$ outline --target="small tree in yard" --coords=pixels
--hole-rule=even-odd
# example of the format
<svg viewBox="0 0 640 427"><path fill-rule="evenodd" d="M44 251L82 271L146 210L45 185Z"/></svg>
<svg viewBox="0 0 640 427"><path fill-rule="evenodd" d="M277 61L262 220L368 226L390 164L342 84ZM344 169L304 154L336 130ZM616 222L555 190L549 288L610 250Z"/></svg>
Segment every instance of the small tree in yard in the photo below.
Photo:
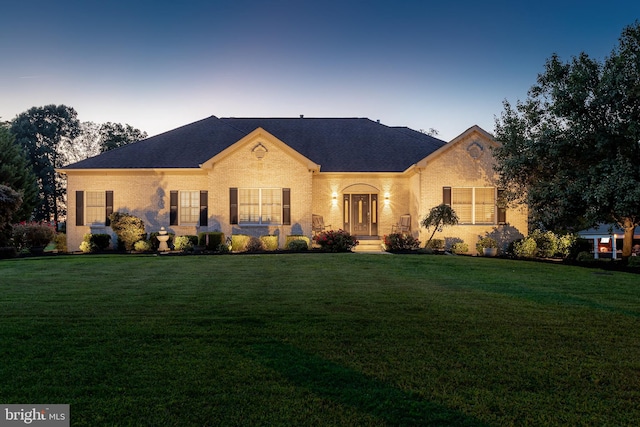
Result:
<svg viewBox="0 0 640 427"><path fill-rule="evenodd" d="M123 243L127 251L131 251L134 247L135 243L141 240L145 239L146 235L144 223L141 219L128 213L114 212L109 217L112 229L117 236L119 241Z"/></svg>
<svg viewBox="0 0 640 427"><path fill-rule="evenodd" d="M428 246L437 231L442 231L445 226L452 226L458 224L459 220L457 215L451 206L444 204L440 204L430 210L429 214L421 221L421 225L428 230L433 229L432 233L425 245Z"/></svg>

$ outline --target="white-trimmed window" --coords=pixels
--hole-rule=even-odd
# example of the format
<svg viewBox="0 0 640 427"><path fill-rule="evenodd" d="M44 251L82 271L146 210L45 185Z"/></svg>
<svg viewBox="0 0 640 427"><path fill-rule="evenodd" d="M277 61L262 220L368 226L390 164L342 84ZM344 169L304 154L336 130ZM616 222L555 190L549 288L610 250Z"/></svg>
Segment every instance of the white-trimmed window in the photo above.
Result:
<svg viewBox="0 0 640 427"><path fill-rule="evenodd" d="M451 205L458 216L460 224L496 224L496 195L495 188L491 187L455 187L451 189Z"/></svg>
<svg viewBox="0 0 640 427"><path fill-rule="evenodd" d="M197 224L200 216L200 191L180 191L179 220L181 224Z"/></svg>
<svg viewBox="0 0 640 427"><path fill-rule="evenodd" d="M273 225L282 224L282 213L283 209L282 202L282 196L283 190L280 188L238 188L238 219L240 224L248 224Z"/></svg>
<svg viewBox="0 0 640 427"><path fill-rule="evenodd" d="M105 224L106 218L105 219L106 201L105 191L85 191L85 213L84 224Z"/></svg>

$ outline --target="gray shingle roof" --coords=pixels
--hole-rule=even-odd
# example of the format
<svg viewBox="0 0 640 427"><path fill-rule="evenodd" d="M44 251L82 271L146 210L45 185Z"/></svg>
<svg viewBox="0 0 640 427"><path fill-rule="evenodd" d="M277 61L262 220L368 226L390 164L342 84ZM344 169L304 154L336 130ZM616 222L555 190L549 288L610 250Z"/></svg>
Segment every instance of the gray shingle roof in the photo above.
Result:
<svg viewBox="0 0 640 427"><path fill-rule="evenodd" d="M63 169L162 168L195 168L259 127L264 129L307 158L320 165L323 172L401 172L443 146L446 142L408 128L389 127L365 118L218 118L213 116L68 166Z"/></svg>

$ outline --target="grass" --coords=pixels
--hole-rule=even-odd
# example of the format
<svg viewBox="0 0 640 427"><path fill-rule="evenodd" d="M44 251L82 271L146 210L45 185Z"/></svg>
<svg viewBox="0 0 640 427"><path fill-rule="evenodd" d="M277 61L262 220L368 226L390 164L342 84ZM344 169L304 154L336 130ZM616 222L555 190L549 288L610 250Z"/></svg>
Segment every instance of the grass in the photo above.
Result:
<svg viewBox="0 0 640 427"><path fill-rule="evenodd" d="M468 257L343 254L294 254L242 256L156 256L106 255L48 257L0 261L0 403L70 403L73 426L334 425L636 425L640 415L640 290L637 275L557 265Z"/></svg>

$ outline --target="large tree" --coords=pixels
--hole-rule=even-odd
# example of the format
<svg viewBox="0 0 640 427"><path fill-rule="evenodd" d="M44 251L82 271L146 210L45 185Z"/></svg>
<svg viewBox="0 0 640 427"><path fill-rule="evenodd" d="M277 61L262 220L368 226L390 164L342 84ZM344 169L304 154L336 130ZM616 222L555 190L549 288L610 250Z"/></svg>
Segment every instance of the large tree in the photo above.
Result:
<svg viewBox="0 0 640 427"><path fill-rule="evenodd" d="M67 165L78 162L87 158L95 156L101 153L100 135L99 133L100 125L90 121L80 123L80 133L75 139L63 139L59 147L63 165Z"/></svg>
<svg viewBox="0 0 640 427"><path fill-rule="evenodd" d="M37 199L38 189L36 178L28 161L21 147L15 143L15 138L10 132L7 125L0 123L0 185L5 185L20 193L21 197L21 205L13 214L9 222L16 222L30 219Z"/></svg>
<svg viewBox="0 0 640 427"><path fill-rule="evenodd" d="M48 105L43 107L34 107L16 117L12 123L11 130L16 138L16 142L23 147L38 179L39 191L39 198L34 214L35 220L58 221L59 215L64 214L63 210L64 183L61 178L57 176L55 169L64 165L64 158L61 154L61 145L64 140L77 138L80 130L80 126L75 109L62 105Z"/></svg>
<svg viewBox="0 0 640 427"><path fill-rule="evenodd" d="M556 55L551 56L524 102L519 101L515 107L505 101L503 114L496 121L496 138L503 143L495 152L498 173L510 199L526 201L531 208L532 220L550 229L574 229L600 222L616 222L624 231L623 258L631 255L634 228L640 224L640 24L636 23L623 30L619 44L603 62L590 57L584 52L565 63Z"/></svg>
<svg viewBox="0 0 640 427"><path fill-rule="evenodd" d="M147 137L147 133L135 128L128 124L123 125L119 123L108 122L101 125L99 132L101 141L101 151L104 152L121 147L130 143L143 139Z"/></svg>

